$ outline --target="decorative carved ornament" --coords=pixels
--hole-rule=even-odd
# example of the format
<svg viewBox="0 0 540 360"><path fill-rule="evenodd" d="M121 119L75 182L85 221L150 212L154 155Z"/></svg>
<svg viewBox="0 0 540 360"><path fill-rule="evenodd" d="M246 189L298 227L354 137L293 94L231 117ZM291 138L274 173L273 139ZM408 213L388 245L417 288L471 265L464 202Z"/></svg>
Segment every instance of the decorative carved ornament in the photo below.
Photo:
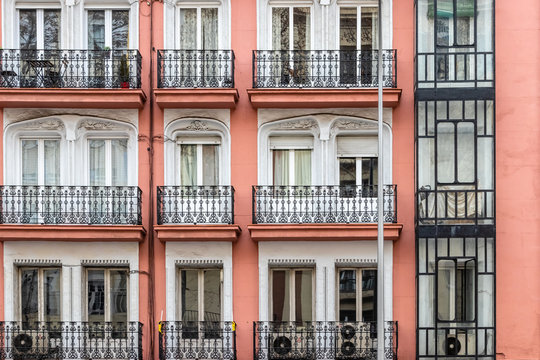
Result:
<svg viewBox="0 0 540 360"><path fill-rule="evenodd" d="M187 268L223 268L223 261L221 260L202 259L199 259L195 260L176 260L174 264L178 267Z"/></svg>
<svg viewBox="0 0 540 360"><path fill-rule="evenodd" d="M25 125L24 124L24 129L31 130L59 130L64 128L64 125L62 121L55 119L44 119L46 120L42 120L34 121Z"/></svg>
<svg viewBox="0 0 540 360"><path fill-rule="evenodd" d="M15 260L14 261L14 265L19 266L61 266L61 260L55 259L17 259Z"/></svg>
<svg viewBox="0 0 540 360"><path fill-rule="evenodd" d="M316 121L304 119L305 120L294 120L281 123L278 126L278 128L283 129L310 129L316 127L317 125Z"/></svg>
<svg viewBox="0 0 540 360"><path fill-rule="evenodd" d="M128 267L129 265L129 261L127 260L111 260L91 259L84 259L86 260L81 260L81 265L84 266L107 266L124 267Z"/></svg>
<svg viewBox="0 0 540 360"><path fill-rule="evenodd" d="M84 128L87 130L111 130L116 128L118 127L114 124L109 122L96 120L84 120L79 124L79 129Z"/></svg>
<svg viewBox="0 0 540 360"><path fill-rule="evenodd" d="M336 267L361 267L376 266L378 260L374 259L337 259L335 263Z"/></svg>
<svg viewBox="0 0 540 360"><path fill-rule="evenodd" d="M370 130L377 129L377 125L366 121L358 120L338 120L333 124L332 129L333 130L337 129L344 130Z"/></svg>
<svg viewBox="0 0 540 360"><path fill-rule="evenodd" d="M183 129L183 130L194 131L205 131L209 130L209 128L205 121L197 120L193 120L188 126Z"/></svg>

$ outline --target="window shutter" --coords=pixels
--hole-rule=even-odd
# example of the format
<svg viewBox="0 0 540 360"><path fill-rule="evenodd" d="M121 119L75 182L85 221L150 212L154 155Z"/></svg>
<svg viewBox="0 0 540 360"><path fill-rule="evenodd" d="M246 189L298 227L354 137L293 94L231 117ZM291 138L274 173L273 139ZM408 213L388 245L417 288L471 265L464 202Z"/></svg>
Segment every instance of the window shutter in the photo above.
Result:
<svg viewBox="0 0 540 360"><path fill-rule="evenodd" d="M270 148L273 149L313 149L313 145L314 141L312 136L271 136L270 139Z"/></svg>
<svg viewBox="0 0 540 360"><path fill-rule="evenodd" d="M369 156L376 157L378 153L378 144L377 137L373 136L359 136L349 137L341 136L337 138L337 153L339 157L350 157Z"/></svg>
<svg viewBox="0 0 540 360"><path fill-rule="evenodd" d="M188 137L182 136L184 137L178 137L177 140L177 144L209 144L220 145L221 143L221 137L217 136L194 137Z"/></svg>

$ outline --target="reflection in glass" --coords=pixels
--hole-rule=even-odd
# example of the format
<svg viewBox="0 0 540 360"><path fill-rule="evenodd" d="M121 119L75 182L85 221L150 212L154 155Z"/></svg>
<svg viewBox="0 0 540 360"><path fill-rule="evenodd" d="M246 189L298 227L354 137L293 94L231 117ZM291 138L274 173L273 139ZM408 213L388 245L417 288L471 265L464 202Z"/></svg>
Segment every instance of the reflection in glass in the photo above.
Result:
<svg viewBox="0 0 540 360"><path fill-rule="evenodd" d="M271 320L279 322L282 321L290 321L290 270L272 270L272 315Z"/></svg>
<svg viewBox="0 0 540 360"><path fill-rule="evenodd" d="M103 50L105 46L105 12L102 10L88 10L88 50Z"/></svg>
<svg viewBox="0 0 540 360"><path fill-rule="evenodd" d="M339 158L340 185L341 186L356 186L356 158Z"/></svg>
<svg viewBox="0 0 540 360"><path fill-rule="evenodd" d="M19 12L19 43L20 49L37 49L37 31L36 14L36 10L26 10L21 9Z"/></svg>
<svg viewBox="0 0 540 360"><path fill-rule="evenodd" d="M357 321L357 313L356 308L357 304L356 285L356 270L340 270L339 273L339 321Z"/></svg>
<svg viewBox="0 0 540 360"><path fill-rule="evenodd" d="M44 297L45 303L44 305L45 309L44 320L48 322L59 322L61 318L60 309L60 269L47 269L43 271L44 285Z"/></svg>
<svg viewBox="0 0 540 360"><path fill-rule="evenodd" d="M24 326L31 326L35 322L39 321L38 305L39 301L38 282L38 269L30 269L28 270L21 270L21 317L23 322L28 323Z"/></svg>
<svg viewBox="0 0 540 360"><path fill-rule="evenodd" d="M129 10L112 10L112 49L128 49L129 21Z"/></svg>
<svg viewBox="0 0 540 360"><path fill-rule="evenodd" d="M90 323L97 322L105 322L105 275L104 270L89 270L87 276L88 276L87 283L87 287L88 320Z"/></svg>
<svg viewBox="0 0 540 360"><path fill-rule="evenodd" d="M44 10L43 13L44 21L44 48L47 50L55 50L59 49L60 45L60 23L61 19L60 14L61 14L60 10L52 9L48 10Z"/></svg>
<svg viewBox="0 0 540 360"><path fill-rule="evenodd" d="M312 270L295 270L295 321L299 323L308 321L312 321L313 302L312 301L312 289L313 285L312 280Z"/></svg>
<svg viewBox="0 0 540 360"><path fill-rule="evenodd" d="M307 8L293 7L293 32L294 50L306 50L310 49L310 8L306 7Z"/></svg>
<svg viewBox="0 0 540 360"><path fill-rule="evenodd" d="M285 8L274 7L272 10L272 45L274 50L289 50L289 9Z"/></svg>
<svg viewBox="0 0 540 360"><path fill-rule="evenodd" d="M182 317L182 321L199 321L198 302L198 270L181 270L181 301Z"/></svg>
<svg viewBox="0 0 540 360"><path fill-rule="evenodd" d="M127 283L128 279L126 270L110 270L110 315L112 323L127 323Z"/></svg>
<svg viewBox="0 0 540 360"><path fill-rule="evenodd" d="M220 278L221 270L204 270L204 321L210 321L217 322L221 320L221 280Z"/></svg>
<svg viewBox="0 0 540 360"><path fill-rule="evenodd" d="M362 321L369 322L373 322L377 320L376 304L377 282L377 274L376 270L370 269L363 269L362 272Z"/></svg>

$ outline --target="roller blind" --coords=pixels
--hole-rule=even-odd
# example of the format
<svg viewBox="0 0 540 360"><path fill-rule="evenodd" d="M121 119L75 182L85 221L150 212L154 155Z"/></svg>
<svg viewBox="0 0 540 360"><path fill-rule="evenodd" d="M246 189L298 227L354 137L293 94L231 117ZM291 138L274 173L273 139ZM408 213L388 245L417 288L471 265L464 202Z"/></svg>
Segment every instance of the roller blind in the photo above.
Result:
<svg viewBox="0 0 540 360"><path fill-rule="evenodd" d="M221 144L221 137L217 136L206 136L204 137L178 137L177 140L177 144L214 144L218 145Z"/></svg>
<svg viewBox="0 0 540 360"><path fill-rule="evenodd" d="M337 138L337 153L339 157L348 156L377 156L378 150L378 144L377 137L373 136L341 136Z"/></svg>
<svg viewBox="0 0 540 360"><path fill-rule="evenodd" d="M274 136L270 138L270 149L313 149L313 137L309 136Z"/></svg>

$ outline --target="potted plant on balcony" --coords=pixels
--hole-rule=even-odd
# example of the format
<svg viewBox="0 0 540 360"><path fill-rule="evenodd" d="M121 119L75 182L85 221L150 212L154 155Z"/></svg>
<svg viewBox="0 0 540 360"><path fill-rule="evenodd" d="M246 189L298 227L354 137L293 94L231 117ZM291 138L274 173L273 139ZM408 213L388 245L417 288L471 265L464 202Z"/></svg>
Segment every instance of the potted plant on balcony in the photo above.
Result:
<svg viewBox="0 0 540 360"><path fill-rule="evenodd" d="M130 80L130 76L128 63L127 56L126 54L123 54L120 59L120 62L118 72L119 79L121 88L126 89L130 87L129 80Z"/></svg>

